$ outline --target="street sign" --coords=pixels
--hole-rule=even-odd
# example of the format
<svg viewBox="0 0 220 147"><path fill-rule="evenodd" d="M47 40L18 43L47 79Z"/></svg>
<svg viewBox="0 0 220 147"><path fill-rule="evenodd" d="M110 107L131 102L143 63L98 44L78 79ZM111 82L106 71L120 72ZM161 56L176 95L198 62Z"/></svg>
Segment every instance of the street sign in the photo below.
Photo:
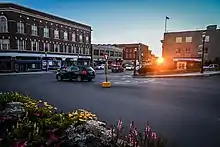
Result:
<svg viewBox="0 0 220 147"><path fill-rule="evenodd" d="M108 59L108 55L106 54L104 54L104 58L107 60Z"/></svg>

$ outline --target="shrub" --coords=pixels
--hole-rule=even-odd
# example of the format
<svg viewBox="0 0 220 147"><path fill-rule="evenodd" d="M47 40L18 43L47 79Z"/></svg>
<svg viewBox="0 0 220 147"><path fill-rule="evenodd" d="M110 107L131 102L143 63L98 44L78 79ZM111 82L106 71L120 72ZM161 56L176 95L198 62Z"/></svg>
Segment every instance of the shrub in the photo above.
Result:
<svg viewBox="0 0 220 147"><path fill-rule="evenodd" d="M22 95L17 93L0 93L0 146L6 146L23 147L30 146L43 147L48 146L55 147L65 146L63 147L73 146L70 142L74 142L76 144L74 146L79 146L83 144L87 145L89 147L104 147L102 146L117 147L164 147L167 142L151 130L149 123L147 123L146 129L144 133L139 133L135 127L133 122L131 123L130 128L129 134L124 138L123 135L122 120L118 121L117 125L113 126L109 129L106 128L105 123L97 121L96 115L89 112L85 110L80 109L69 113L58 112L57 108L47 103L40 100L34 100L27 96ZM93 144L91 144L91 136L92 138Z"/></svg>

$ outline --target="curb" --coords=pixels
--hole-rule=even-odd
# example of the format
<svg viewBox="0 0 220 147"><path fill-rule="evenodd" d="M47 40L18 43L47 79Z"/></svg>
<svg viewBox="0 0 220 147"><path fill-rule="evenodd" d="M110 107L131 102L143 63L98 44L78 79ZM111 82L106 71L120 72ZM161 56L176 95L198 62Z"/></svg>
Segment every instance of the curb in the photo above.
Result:
<svg viewBox="0 0 220 147"><path fill-rule="evenodd" d="M0 73L0 76L9 76L22 75L32 75L36 74L34 75L41 74L51 74L55 72L52 71L48 71L50 72L31 72L17 73Z"/></svg>
<svg viewBox="0 0 220 147"><path fill-rule="evenodd" d="M212 73L214 74L210 74L196 75L163 75L149 76L131 76L134 78L189 78L204 77L208 77L218 75L220 75L220 73Z"/></svg>

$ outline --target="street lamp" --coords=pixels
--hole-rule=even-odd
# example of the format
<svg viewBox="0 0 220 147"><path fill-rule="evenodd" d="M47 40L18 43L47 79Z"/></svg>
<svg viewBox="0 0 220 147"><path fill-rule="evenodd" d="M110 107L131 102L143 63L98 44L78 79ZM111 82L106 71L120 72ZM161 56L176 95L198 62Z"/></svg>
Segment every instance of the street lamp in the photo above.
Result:
<svg viewBox="0 0 220 147"><path fill-rule="evenodd" d="M134 51L135 53L135 57L134 68L134 72L133 74L135 77L136 73L136 68L137 64L136 66L137 62L136 64L137 56L137 49L136 47Z"/></svg>
<svg viewBox="0 0 220 147"><path fill-rule="evenodd" d="M204 73L204 68L203 70L204 62L204 56L205 50L204 52L205 48L205 44L206 32L203 32L202 35L202 54L201 59L202 57L201 62L201 73Z"/></svg>

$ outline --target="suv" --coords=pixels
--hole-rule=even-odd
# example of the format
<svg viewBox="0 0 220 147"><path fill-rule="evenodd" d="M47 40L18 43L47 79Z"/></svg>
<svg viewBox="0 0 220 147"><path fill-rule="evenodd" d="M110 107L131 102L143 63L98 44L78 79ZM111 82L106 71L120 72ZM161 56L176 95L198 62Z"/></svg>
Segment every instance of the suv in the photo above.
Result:
<svg viewBox="0 0 220 147"><path fill-rule="evenodd" d="M68 66L68 67L58 70L56 76L57 81L61 81L65 79L72 80L72 79L76 79L77 81L81 81L88 80L89 82L93 80L94 79L96 74L95 75L95 71L92 67L88 66Z"/></svg>

